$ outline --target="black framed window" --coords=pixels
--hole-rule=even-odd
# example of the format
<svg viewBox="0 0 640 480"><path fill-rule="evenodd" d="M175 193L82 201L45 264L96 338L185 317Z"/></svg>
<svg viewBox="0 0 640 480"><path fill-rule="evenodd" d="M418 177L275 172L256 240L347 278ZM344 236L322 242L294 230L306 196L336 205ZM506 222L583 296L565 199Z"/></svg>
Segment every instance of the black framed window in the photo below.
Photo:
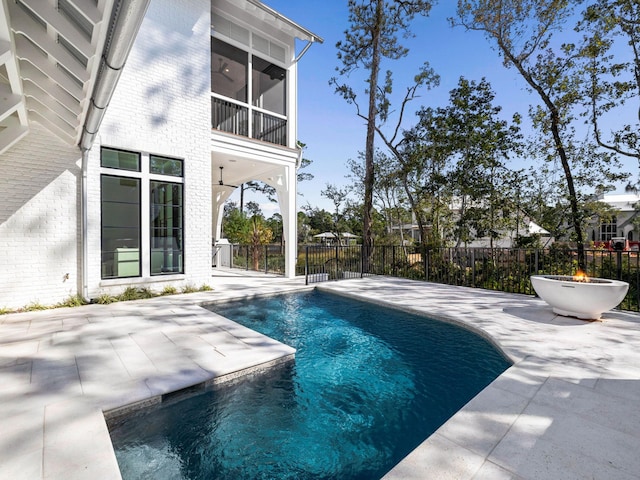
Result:
<svg viewBox="0 0 640 480"><path fill-rule="evenodd" d="M176 159L150 155L150 172L153 174L158 174L179 177L183 177L183 161L179 159Z"/></svg>
<svg viewBox="0 0 640 480"><path fill-rule="evenodd" d="M108 278L137 277L141 275L140 251L141 237L141 220L140 216L141 184L140 179L110 175L101 175L101 275L103 279Z"/></svg>
<svg viewBox="0 0 640 480"><path fill-rule="evenodd" d="M184 209L183 196L183 184L152 180L150 184L151 230L150 234L151 244L151 275L183 273L183 259L184 255L183 246L184 231L183 224Z"/></svg>
<svg viewBox="0 0 640 480"><path fill-rule="evenodd" d="M140 172L141 168L140 154L135 152L131 152L106 148L101 148L101 167Z"/></svg>

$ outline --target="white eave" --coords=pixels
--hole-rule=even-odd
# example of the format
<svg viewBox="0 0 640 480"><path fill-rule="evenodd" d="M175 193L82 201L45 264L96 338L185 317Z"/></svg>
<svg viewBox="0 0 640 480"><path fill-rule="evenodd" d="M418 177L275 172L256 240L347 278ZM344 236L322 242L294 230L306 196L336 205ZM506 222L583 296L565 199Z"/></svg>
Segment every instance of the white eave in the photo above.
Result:
<svg viewBox="0 0 640 480"><path fill-rule="evenodd" d="M265 4L258 0L247 0L248 3L253 5L263 12L263 19L275 22L281 30L291 30L292 36L311 43L324 43L324 39L296 23Z"/></svg>
<svg viewBox="0 0 640 480"><path fill-rule="evenodd" d="M3 0L0 12L0 155L27 134L31 122L36 121L67 144L76 145L80 143L88 113L92 108L92 98L96 84L104 69L103 57L111 35L124 16L115 14L121 10L128 11L133 9L128 4L136 2L118 0Z"/></svg>

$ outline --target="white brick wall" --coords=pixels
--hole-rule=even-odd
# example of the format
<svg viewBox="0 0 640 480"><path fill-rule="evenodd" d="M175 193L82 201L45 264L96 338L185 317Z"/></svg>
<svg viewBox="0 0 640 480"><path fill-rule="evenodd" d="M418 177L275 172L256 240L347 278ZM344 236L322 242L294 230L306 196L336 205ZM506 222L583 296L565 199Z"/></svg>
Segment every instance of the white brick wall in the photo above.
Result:
<svg viewBox="0 0 640 480"><path fill-rule="evenodd" d="M101 127L95 144L90 153L88 175L89 297L95 297L102 293L119 293L132 282L138 286L147 285L160 291L165 284L160 277L146 277L141 279L101 280L100 235L100 145L179 158L184 159L185 225L185 275L169 282L178 288L186 284L199 286L209 281L211 273L211 158L210 81L210 2L206 0L152 0Z"/></svg>
<svg viewBox="0 0 640 480"><path fill-rule="evenodd" d="M34 122L29 134L11 149L0 157L0 258L0 308L18 308L37 303L44 305L54 304L76 294L79 282L79 260L78 209L80 177L80 149L65 144Z"/></svg>

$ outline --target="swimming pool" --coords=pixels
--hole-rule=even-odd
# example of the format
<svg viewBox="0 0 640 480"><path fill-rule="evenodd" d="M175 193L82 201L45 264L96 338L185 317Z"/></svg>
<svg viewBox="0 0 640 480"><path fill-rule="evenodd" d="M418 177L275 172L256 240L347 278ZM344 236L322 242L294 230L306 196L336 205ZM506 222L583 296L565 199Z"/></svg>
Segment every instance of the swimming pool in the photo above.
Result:
<svg viewBox="0 0 640 480"><path fill-rule="evenodd" d="M317 291L212 306L214 311L296 348L296 359L264 374L251 376L229 385L169 400L159 406L139 412L111 427L112 440L124 479L157 478L197 479L303 479L307 478L374 479L382 476L511 364L486 341L469 331L453 325Z"/></svg>

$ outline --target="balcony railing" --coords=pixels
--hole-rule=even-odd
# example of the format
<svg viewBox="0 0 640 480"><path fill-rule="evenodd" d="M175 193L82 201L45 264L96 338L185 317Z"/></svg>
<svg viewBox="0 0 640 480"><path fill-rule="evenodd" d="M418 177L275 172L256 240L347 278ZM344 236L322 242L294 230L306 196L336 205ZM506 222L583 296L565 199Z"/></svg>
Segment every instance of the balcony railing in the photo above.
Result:
<svg viewBox="0 0 640 480"><path fill-rule="evenodd" d="M212 116L212 128L226 132L256 139L275 144L287 146L287 119L252 109L252 117L251 130L249 127L249 108L235 103L212 96L211 102Z"/></svg>
<svg viewBox="0 0 640 480"><path fill-rule="evenodd" d="M218 98L212 97L212 128L234 134L245 136L249 136L248 108Z"/></svg>
<svg viewBox="0 0 640 480"><path fill-rule="evenodd" d="M253 137L257 139L276 144L286 146L287 142L287 120L271 115L254 110L253 113Z"/></svg>

